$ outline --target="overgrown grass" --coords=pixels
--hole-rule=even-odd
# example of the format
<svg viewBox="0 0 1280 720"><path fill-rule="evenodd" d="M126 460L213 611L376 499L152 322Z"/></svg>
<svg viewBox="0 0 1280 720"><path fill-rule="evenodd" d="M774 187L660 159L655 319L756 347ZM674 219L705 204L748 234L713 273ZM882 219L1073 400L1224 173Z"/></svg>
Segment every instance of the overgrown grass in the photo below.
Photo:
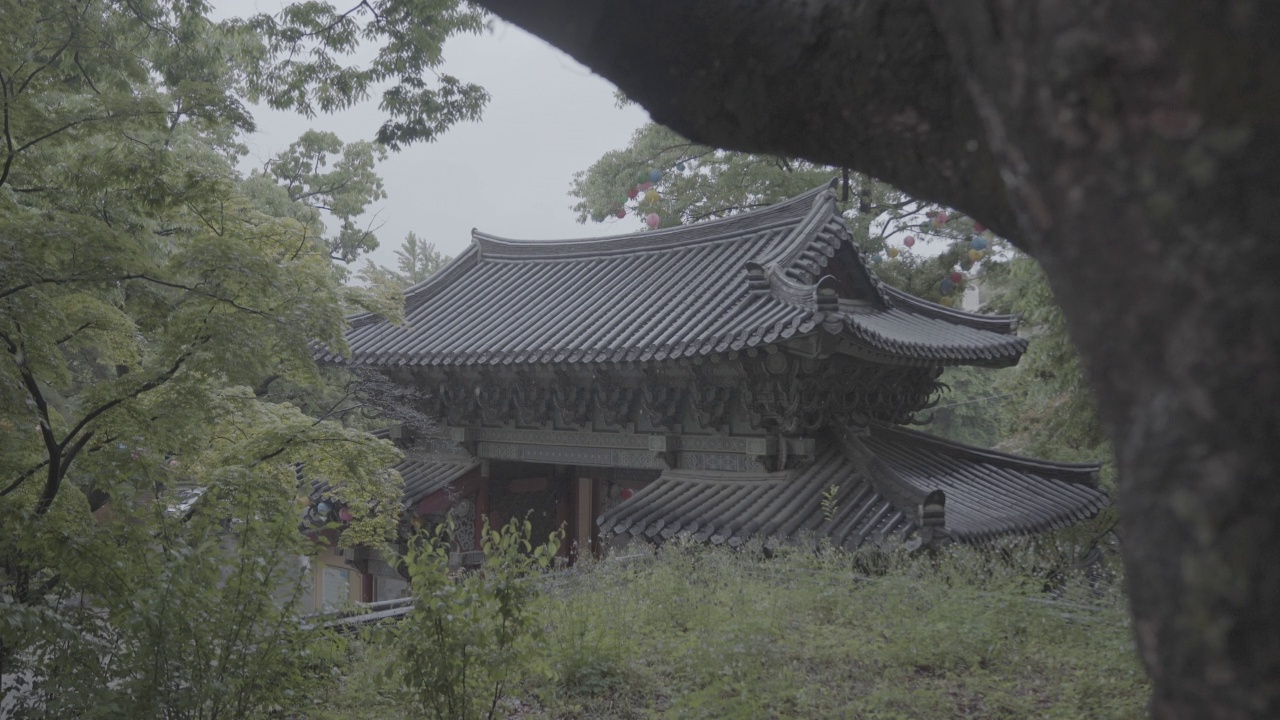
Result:
<svg viewBox="0 0 1280 720"><path fill-rule="evenodd" d="M527 718L1142 718L1149 689L1134 652L1121 592L1113 585L1098 590L1077 577L1048 595L1032 561L1020 555L956 548L930 560L893 553L856 556L837 551L789 550L765 559L760 548L733 551L673 542L656 553L627 562L607 561L586 564L546 579L539 609L549 631L531 656L536 658L505 702L508 716ZM390 696L375 696L371 687L356 687L389 660L378 647L366 647L347 684L352 697L366 697L342 717L399 717Z"/></svg>

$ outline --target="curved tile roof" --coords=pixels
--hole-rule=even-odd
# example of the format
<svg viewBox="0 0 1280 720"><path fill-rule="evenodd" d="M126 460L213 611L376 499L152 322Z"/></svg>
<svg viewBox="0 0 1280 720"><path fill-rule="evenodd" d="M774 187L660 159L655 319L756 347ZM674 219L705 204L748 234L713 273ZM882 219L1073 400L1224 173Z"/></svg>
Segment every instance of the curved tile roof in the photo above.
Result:
<svg viewBox="0 0 1280 720"><path fill-rule="evenodd" d="M1098 466L1037 461L946 441L891 426L875 424L866 435L845 431L828 440L816 460L803 470L752 474L724 472L672 470L598 519L602 533L626 534L658 541L678 535L691 535L697 540L736 545L754 536L782 542L807 532L826 537L839 546L853 547L892 536L904 537L917 529L916 507L931 490L942 489L946 497L945 527L953 538L971 543L1001 536L1054 529L1094 515L1109 503L1106 494L1096 488ZM822 494L837 485L834 516L824 517Z"/></svg>
<svg viewBox="0 0 1280 720"><path fill-rule="evenodd" d="M1013 335L1013 318L966 314L908 296L881 284L856 248L837 209L833 186L824 186L768 208L700 224L609 238L557 241L516 241L473 232L473 244L439 273L406 291L405 325L397 327L373 315L356 316L347 337L351 358L322 351L321 360L388 365L453 365L657 360L738 350L822 330L843 334L855 346L880 361L922 364L1013 364L1025 349L1025 341ZM842 301L821 310L816 298L819 281L834 287Z"/></svg>

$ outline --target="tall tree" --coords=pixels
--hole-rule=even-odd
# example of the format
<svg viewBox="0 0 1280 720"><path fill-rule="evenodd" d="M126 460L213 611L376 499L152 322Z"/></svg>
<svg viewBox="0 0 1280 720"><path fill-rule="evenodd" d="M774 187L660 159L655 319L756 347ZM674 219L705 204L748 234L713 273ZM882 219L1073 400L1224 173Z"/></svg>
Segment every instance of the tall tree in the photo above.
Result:
<svg viewBox="0 0 1280 720"><path fill-rule="evenodd" d="M1151 713L1160 718L1265 718L1280 715L1280 569L1266 551L1280 542L1280 442L1280 323L1280 246L1271 241L1280 200L1280 51L1271 35L1280 24L1280 4L1245 0L1226 6L1182 0L993 3L988 0L763 1L726 3L483 0L482 4L548 40L615 83L658 121L701 143L855 168L924 198L958 208L1011 239L1042 263L1082 356L1119 459L1124 547L1136 636L1154 685Z"/></svg>

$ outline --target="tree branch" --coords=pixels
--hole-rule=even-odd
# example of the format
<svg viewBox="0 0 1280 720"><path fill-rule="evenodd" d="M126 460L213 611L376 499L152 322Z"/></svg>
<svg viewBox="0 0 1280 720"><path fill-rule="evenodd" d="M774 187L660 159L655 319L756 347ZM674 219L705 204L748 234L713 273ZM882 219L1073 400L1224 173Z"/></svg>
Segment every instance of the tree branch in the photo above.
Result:
<svg viewBox="0 0 1280 720"><path fill-rule="evenodd" d="M803 4L786 0L691 3L686 0L657 0L640 4L618 0L480 0L479 4L552 43L619 86L626 95L648 109L654 120L703 145L794 157L856 170L890 182L915 196L962 208L1005 236L1017 225L984 130L925 0L817 0ZM635 57L653 57L657 66L636 73ZM662 54L654 57L654 37L661 37Z"/></svg>

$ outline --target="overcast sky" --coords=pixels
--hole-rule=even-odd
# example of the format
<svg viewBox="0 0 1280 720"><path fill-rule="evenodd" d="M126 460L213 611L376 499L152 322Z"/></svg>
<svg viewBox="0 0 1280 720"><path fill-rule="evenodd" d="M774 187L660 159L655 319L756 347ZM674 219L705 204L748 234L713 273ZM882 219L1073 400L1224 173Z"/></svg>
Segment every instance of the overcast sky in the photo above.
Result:
<svg viewBox="0 0 1280 720"><path fill-rule="evenodd" d="M445 72L487 88L492 97L480 122L455 126L434 143L415 145L393 154L378 167L390 197L377 205L381 247L372 257L382 265L394 265L394 251L409 230L434 243L444 252L454 256L468 245L472 227L503 237L549 239L605 235L638 230L631 223L579 225L569 208L573 201L567 194L573 173L585 169L606 151L624 146L636 129L649 119L645 111L633 105L622 109L615 107L612 85L548 44L503 21L495 21L494 33L453 38L445 47ZM245 166L259 166L293 141L308 127L333 131L347 142L372 138L382 119L375 100L346 112L311 119L261 108L253 110L260 131L245 142L251 148ZM280 0L214 0L218 16L275 12Z"/></svg>

